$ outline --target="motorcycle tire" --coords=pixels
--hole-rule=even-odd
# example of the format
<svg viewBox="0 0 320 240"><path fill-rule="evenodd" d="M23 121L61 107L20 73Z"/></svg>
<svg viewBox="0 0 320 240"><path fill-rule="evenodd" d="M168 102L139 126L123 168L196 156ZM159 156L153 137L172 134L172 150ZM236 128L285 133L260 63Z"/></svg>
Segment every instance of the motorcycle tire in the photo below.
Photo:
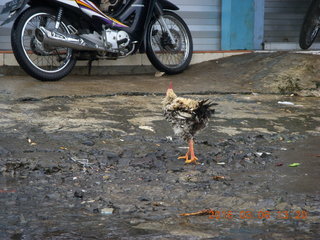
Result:
<svg viewBox="0 0 320 240"><path fill-rule="evenodd" d="M177 74L183 72L189 65L191 61L193 49L193 44L192 37L190 31L188 27L181 17L179 17L176 13L168 11L164 11L164 13L162 16L168 27L176 43L172 44L169 36L164 27L158 19L153 19L150 23L147 30L146 41L146 53L150 61L156 69L169 75L173 74Z"/></svg>
<svg viewBox="0 0 320 240"><path fill-rule="evenodd" d="M300 48L305 50L309 48L312 45L316 38L318 34L320 27L320 1L318 0L313 0L311 4L308 9L303 22L300 33L299 42Z"/></svg>
<svg viewBox="0 0 320 240"><path fill-rule="evenodd" d="M11 43L14 55L17 61L23 70L31 76L42 81L56 81L68 75L72 70L76 63L75 55L73 49L59 47L47 46L39 41L36 36L36 30L40 25L53 30L54 28L57 11L47 7L31 7L24 12L15 22L11 34ZM67 27L69 23L66 19L62 18L60 26L58 30L66 33L70 33Z"/></svg>

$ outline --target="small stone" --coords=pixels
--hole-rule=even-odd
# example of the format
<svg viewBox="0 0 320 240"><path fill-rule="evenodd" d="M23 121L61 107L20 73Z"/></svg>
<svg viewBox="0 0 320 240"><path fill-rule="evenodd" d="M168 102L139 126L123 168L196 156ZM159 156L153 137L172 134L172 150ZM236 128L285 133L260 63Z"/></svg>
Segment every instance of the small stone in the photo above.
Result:
<svg viewBox="0 0 320 240"><path fill-rule="evenodd" d="M75 191L74 193L74 197L79 198L81 198L82 200L83 196L83 192L79 191Z"/></svg>
<svg viewBox="0 0 320 240"><path fill-rule="evenodd" d="M138 200L141 201L150 201L150 199L146 197L139 197Z"/></svg>
<svg viewBox="0 0 320 240"><path fill-rule="evenodd" d="M99 213L99 209L98 208L94 208L96 209L93 209L93 213Z"/></svg>
<svg viewBox="0 0 320 240"><path fill-rule="evenodd" d="M82 142L83 145L90 146L94 146L95 144L95 142L90 140L89 140Z"/></svg>

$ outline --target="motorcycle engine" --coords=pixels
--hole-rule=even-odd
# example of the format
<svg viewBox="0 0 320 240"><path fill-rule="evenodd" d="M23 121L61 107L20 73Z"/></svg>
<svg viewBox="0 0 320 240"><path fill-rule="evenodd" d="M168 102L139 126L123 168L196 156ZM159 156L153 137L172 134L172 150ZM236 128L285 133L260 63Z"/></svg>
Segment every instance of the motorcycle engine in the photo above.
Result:
<svg viewBox="0 0 320 240"><path fill-rule="evenodd" d="M123 49L128 46L130 42L130 38L128 34L124 31L111 30L110 28L105 30L105 41L106 47L109 49L107 50L113 52L117 52L121 49Z"/></svg>
<svg viewBox="0 0 320 240"><path fill-rule="evenodd" d="M113 13L120 9L125 2L125 0L101 0L100 7L99 7L101 11L108 14Z"/></svg>

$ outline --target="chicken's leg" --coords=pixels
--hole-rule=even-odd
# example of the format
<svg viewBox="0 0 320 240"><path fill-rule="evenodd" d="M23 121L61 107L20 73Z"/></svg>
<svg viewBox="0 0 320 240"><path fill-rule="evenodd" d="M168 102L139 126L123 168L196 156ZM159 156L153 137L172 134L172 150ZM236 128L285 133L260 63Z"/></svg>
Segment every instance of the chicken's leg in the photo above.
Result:
<svg viewBox="0 0 320 240"><path fill-rule="evenodd" d="M195 156L194 151L194 143L192 139L190 139L188 143L189 145L188 151L185 156L182 156L177 159L185 159L185 163L189 164L190 163L197 163L195 162L199 159ZM190 158L189 160L189 156L190 154Z"/></svg>

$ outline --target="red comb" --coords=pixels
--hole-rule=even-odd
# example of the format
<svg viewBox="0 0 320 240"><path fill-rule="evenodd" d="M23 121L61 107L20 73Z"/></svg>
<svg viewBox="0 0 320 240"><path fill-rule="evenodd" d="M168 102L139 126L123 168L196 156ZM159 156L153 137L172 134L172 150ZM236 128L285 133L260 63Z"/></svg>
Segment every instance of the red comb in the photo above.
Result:
<svg viewBox="0 0 320 240"><path fill-rule="evenodd" d="M172 80L169 85L168 89L173 89L173 85Z"/></svg>

